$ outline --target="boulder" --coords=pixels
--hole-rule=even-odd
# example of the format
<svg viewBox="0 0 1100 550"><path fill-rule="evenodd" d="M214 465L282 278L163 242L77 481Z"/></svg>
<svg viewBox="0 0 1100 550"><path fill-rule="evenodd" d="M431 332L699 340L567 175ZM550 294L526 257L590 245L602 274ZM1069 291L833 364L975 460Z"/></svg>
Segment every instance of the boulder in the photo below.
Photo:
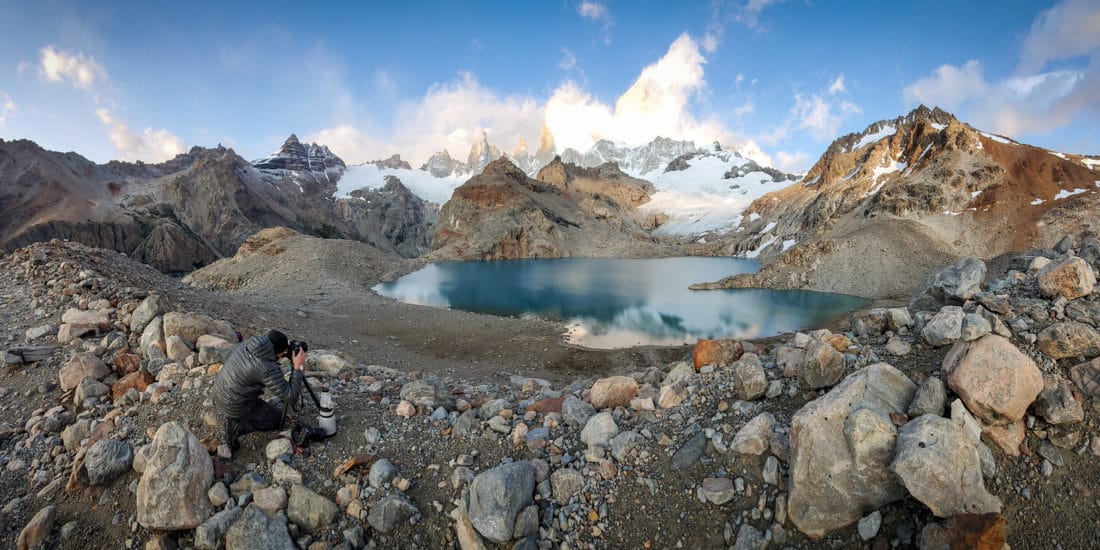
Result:
<svg viewBox="0 0 1100 550"><path fill-rule="evenodd" d="M850 320L852 330L859 338L870 338L882 335L888 328L888 318L889 314L885 308L874 308L867 311L861 311L854 314Z"/></svg>
<svg viewBox="0 0 1100 550"><path fill-rule="evenodd" d="M173 361L180 362L184 361L192 352L192 348L190 343L182 337L178 335L172 335L167 337L165 341L167 357Z"/></svg>
<svg viewBox="0 0 1100 550"><path fill-rule="evenodd" d="M287 519L304 530L310 532L317 532L327 529L339 514L339 508L335 503L325 497L318 494L301 484L294 484L291 489L287 509Z"/></svg>
<svg viewBox="0 0 1100 550"><path fill-rule="evenodd" d="M164 297L158 294L153 294L144 299L132 313L130 319L130 330L134 333L141 334L151 321L158 316L162 315L166 312L167 301Z"/></svg>
<svg viewBox="0 0 1100 550"><path fill-rule="evenodd" d="M931 414L943 416L946 405L946 387L944 381L938 377L929 377L917 390L915 395L906 412L911 419L926 414Z"/></svg>
<svg viewBox="0 0 1100 550"><path fill-rule="evenodd" d="M813 340L806 348L802 363L798 371L798 385L804 389L811 390L831 386L837 383L843 375L845 366L845 360L843 354L839 352L828 343L822 340Z"/></svg>
<svg viewBox="0 0 1100 550"><path fill-rule="evenodd" d="M254 504L250 504L244 509L239 518L229 529L225 538L226 550L250 550L260 548L267 550L298 550L298 547L290 536L287 527L287 521L284 515L280 513L270 516Z"/></svg>
<svg viewBox="0 0 1100 550"><path fill-rule="evenodd" d="M83 466L88 477L89 485L96 486L105 485L130 470L134 456L134 451L130 444L114 439L103 439L93 444L86 453Z"/></svg>
<svg viewBox="0 0 1100 550"><path fill-rule="evenodd" d="M88 398L101 398L111 394L111 388L93 378L85 378L76 386L73 398L73 403L80 407Z"/></svg>
<svg viewBox="0 0 1100 550"><path fill-rule="evenodd" d="M227 338L233 335L234 331L231 325L224 321L217 321L205 315L197 314L189 314L178 312L168 312L163 315L163 329L164 337L179 336L188 342L195 342L203 335L213 335Z"/></svg>
<svg viewBox="0 0 1100 550"><path fill-rule="evenodd" d="M311 356L308 361L315 369L325 373L331 377L338 377L341 372L354 369L354 365L348 361L337 355L332 353L319 353Z"/></svg>
<svg viewBox="0 0 1100 550"><path fill-rule="evenodd" d="M574 396L567 396L561 404L561 412L563 421L567 424L579 428L583 428L591 417L597 413L592 405Z"/></svg>
<svg viewBox="0 0 1100 550"><path fill-rule="evenodd" d="M742 342L735 340L720 340L700 339L695 343L693 354L693 363L696 373L704 366L709 364L719 366L727 365L739 359L744 352Z"/></svg>
<svg viewBox="0 0 1100 550"><path fill-rule="evenodd" d="M683 362L678 362L673 366L665 377L661 382L661 386L668 385L682 382L686 384L696 375L693 365Z"/></svg>
<svg viewBox="0 0 1100 550"><path fill-rule="evenodd" d="M1073 320L1089 325L1095 328L1100 328L1100 300L1096 301L1076 300L1066 305L1064 310L1066 316Z"/></svg>
<svg viewBox="0 0 1100 550"><path fill-rule="evenodd" d="M490 540L502 544L510 541L513 537L517 516L528 506L533 505L533 495L535 484L535 470L529 461L517 461L499 466L481 473L476 477L469 487L469 517L474 526L481 535Z"/></svg>
<svg viewBox="0 0 1100 550"><path fill-rule="evenodd" d="M1043 375L1044 387L1035 402L1034 409L1035 413L1045 419L1048 423L1056 425L1078 422L1084 419L1084 411L1082 405L1074 397L1069 381L1058 373Z"/></svg>
<svg viewBox="0 0 1100 550"><path fill-rule="evenodd" d="M894 367L880 362L855 372L826 394L806 404L792 417L790 435L788 516L799 530L813 538L820 538L830 531L846 526L860 519L865 510L876 509L905 495L905 491L889 468L895 446L888 415L904 413L916 390L915 384ZM855 411L866 410L859 421L848 421Z"/></svg>
<svg viewBox="0 0 1100 550"><path fill-rule="evenodd" d="M253 503L269 514L273 514L284 509L287 505L287 495L285 489L279 485L268 487L253 488Z"/></svg>
<svg viewBox="0 0 1100 550"><path fill-rule="evenodd" d="M1100 357L1091 361L1079 364L1070 369L1070 375L1076 386L1089 397L1092 399L1100 399Z"/></svg>
<svg viewBox="0 0 1100 550"><path fill-rule="evenodd" d="M618 434L618 427L613 418L611 412L606 411L598 414L589 419L581 433L581 441L590 448L606 448L610 446L610 440Z"/></svg>
<svg viewBox="0 0 1100 550"><path fill-rule="evenodd" d="M686 385L680 381L676 383L667 385L662 387L658 397L657 405L666 409L675 407L681 404L688 396L688 389Z"/></svg>
<svg viewBox="0 0 1100 550"><path fill-rule="evenodd" d="M1100 332L1083 323L1073 321L1056 323L1043 330L1038 336L1037 345L1043 353L1054 359L1081 357L1088 359L1100 355Z"/></svg>
<svg viewBox="0 0 1100 550"><path fill-rule="evenodd" d="M928 523L920 533L920 548L925 550L951 548L985 550L1000 550L1006 546L1007 520L995 512L985 514L963 514L952 517L940 523Z"/></svg>
<svg viewBox="0 0 1100 550"><path fill-rule="evenodd" d="M580 492L584 485L584 476L577 471L569 468L561 468L554 471L550 476L550 481L554 500L561 506L567 505L572 497Z"/></svg>
<svg viewBox="0 0 1100 550"><path fill-rule="evenodd" d="M116 401L132 389L143 393L149 386L155 382L155 377L149 372L144 370L140 370L126 375L121 378L111 387L112 401Z"/></svg>
<svg viewBox="0 0 1100 550"><path fill-rule="evenodd" d="M1005 425L1019 421L1043 388L1042 374L1034 362L1005 338L991 334L972 342L958 342L948 353L943 362L942 369L952 390L958 394L969 410L986 424Z"/></svg>
<svg viewBox="0 0 1100 550"><path fill-rule="evenodd" d="M887 310L887 328L896 333L900 332L902 328L911 327L914 323L913 317L907 307L900 307L898 308L891 308Z"/></svg>
<svg viewBox="0 0 1100 550"><path fill-rule="evenodd" d="M1036 275L1037 281L1041 294L1046 298L1062 297L1068 300L1074 300L1092 293L1096 284L1096 276L1087 262L1079 257L1066 255L1055 260L1039 270Z"/></svg>
<svg viewBox="0 0 1100 550"><path fill-rule="evenodd" d="M965 314L962 308L957 306L945 306L927 323L921 331L921 335L926 342L937 347L949 344L962 338L962 331Z"/></svg>
<svg viewBox="0 0 1100 550"><path fill-rule="evenodd" d="M367 520L370 526L376 531L382 533L389 533L417 514L417 507L406 499L396 495L383 498L370 510Z"/></svg>
<svg viewBox="0 0 1100 550"><path fill-rule="evenodd" d="M950 517L958 514L1000 512L1001 503L985 489L977 446L960 423L934 415L924 415L903 425L898 433L896 455L891 467L911 495L923 503L938 517Z"/></svg>
<svg viewBox="0 0 1100 550"><path fill-rule="evenodd" d="M969 313L964 316L961 331L962 340L969 341L975 340L993 331L992 325L987 319L976 313Z"/></svg>
<svg viewBox="0 0 1100 550"><path fill-rule="evenodd" d="M17 550L33 550L43 546L48 538L54 525L56 518L56 506L46 506L38 511L23 528L18 535L16 542L16 546Z"/></svg>
<svg viewBox="0 0 1100 550"><path fill-rule="evenodd" d="M75 388L84 378L91 378L101 381L111 374L112 370L97 357L90 353L77 353L59 370L59 381L62 392Z"/></svg>
<svg viewBox="0 0 1100 550"><path fill-rule="evenodd" d="M763 366L758 356L754 354L744 354L741 359L735 362L732 367L732 383L738 398L746 400L755 400L763 397L767 390L768 382Z"/></svg>
<svg viewBox="0 0 1100 550"><path fill-rule="evenodd" d="M424 407L429 409L433 409L439 406L447 406L449 399L449 392L445 386L440 380L433 378L429 378L424 380L418 380L407 383L402 387L399 394L401 398L410 402L415 405Z"/></svg>
<svg viewBox="0 0 1100 550"><path fill-rule="evenodd" d="M147 529L168 531L194 529L214 512L206 494L213 481L213 465L207 450L183 424L178 422L169 422L160 426L153 439L151 452L137 489L137 521Z"/></svg>
<svg viewBox="0 0 1100 550"><path fill-rule="evenodd" d="M775 417L769 412L762 412L751 420L737 432L730 445L730 449L741 454L759 456L768 450L769 444L775 425Z"/></svg>
<svg viewBox="0 0 1100 550"><path fill-rule="evenodd" d="M196 528L194 538L194 547L200 550L217 550L223 547L225 537L229 530L242 514L242 508L234 507L216 513Z"/></svg>
<svg viewBox="0 0 1100 550"><path fill-rule="evenodd" d="M930 278L916 294L910 304L910 308L917 311L938 311L943 304L960 304L972 298L981 291L980 285L986 275L986 265L981 259L969 257L960 260Z"/></svg>
<svg viewBox="0 0 1100 550"><path fill-rule="evenodd" d="M590 402L596 410L617 408L627 406L632 398L637 395L638 384L633 378L625 376L615 376L597 380L593 385L590 392Z"/></svg>
<svg viewBox="0 0 1100 550"><path fill-rule="evenodd" d="M139 348L143 355L147 357L151 355L151 348L156 347L162 354L166 348L165 345L165 338L163 328L163 317L156 317L146 326L139 339Z"/></svg>

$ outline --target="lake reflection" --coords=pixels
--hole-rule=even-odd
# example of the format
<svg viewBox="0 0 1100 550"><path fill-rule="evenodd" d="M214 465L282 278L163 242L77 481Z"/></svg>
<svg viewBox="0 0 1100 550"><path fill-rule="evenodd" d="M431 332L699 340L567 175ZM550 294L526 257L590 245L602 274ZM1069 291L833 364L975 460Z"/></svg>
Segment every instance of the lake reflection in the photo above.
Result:
<svg viewBox="0 0 1100 550"><path fill-rule="evenodd" d="M691 343L700 338L744 338L768 336L821 325L826 320L865 305L866 301L856 297L807 291L782 291L755 289L692 291L687 288L692 283L717 280L733 274L754 272L760 267L755 261L738 258L692 257L636 260L610 259L539 259L432 264L392 282L376 285L375 292L404 302L506 316L533 316L565 321L569 327L569 342L593 348L618 348L639 345L676 345Z"/></svg>

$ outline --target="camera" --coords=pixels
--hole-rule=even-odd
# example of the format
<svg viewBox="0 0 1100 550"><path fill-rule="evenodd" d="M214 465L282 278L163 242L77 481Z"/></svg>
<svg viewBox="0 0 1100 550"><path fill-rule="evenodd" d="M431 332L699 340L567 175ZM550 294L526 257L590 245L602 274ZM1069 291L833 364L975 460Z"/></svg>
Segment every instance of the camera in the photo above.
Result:
<svg viewBox="0 0 1100 550"><path fill-rule="evenodd" d="M308 343L304 341L291 340L289 343L289 354L292 356L297 354L300 348L303 351L308 352Z"/></svg>

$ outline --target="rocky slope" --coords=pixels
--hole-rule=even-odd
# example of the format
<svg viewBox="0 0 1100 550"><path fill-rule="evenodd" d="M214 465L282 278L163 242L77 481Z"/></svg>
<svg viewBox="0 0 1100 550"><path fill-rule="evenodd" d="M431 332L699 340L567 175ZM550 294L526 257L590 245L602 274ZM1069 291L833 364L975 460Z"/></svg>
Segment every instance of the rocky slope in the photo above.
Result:
<svg viewBox="0 0 1100 550"><path fill-rule="evenodd" d="M721 253L757 255L767 265L758 275L722 282L719 286L759 285L786 288L807 288L835 291L875 298L902 297L918 286L937 266L967 254L989 259L1006 252L1051 245L1066 232L1094 229L1100 208L1100 173L1085 158L1032 147L976 130L939 109L930 110L922 106L905 116L873 124L863 132L838 138L799 183L757 199L746 211L740 226L716 247Z"/></svg>
<svg viewBox="0 0 1100 550"><path fill-rule="evenodd" d="M610 376L583 374L562 383L518 376L501 383L396 370L383 362L313 345L308 368L313 385L328 384L337 402L338 433L300 450L284 438L249 434L236 454L224 447L208 389L229 349L232 329L264 330L240 318L231 326L213 310L240 315L249 307L220 308L235 297L191 291L126 257L69 243L37 244L0 257L0 342L6 343L0 375L0 464L0 539L5 547L223 547L345 548L652 547L818 548L823 547L1092 547L1100 440L1096 403L1100 402L1100 303L1084 237L1011 259L994 273L975 258L948 267L907 307L861 311L843 332L820 330L757 341L702 341L686 359ZM307 283L317 272L302 270L253 285L279 292L296 278ZM272 255L274 239L241 252Z"/></svg>
<svg viewBox="0 0 1100 550"><path fill-rule="evenodd" d="M48 152L29 141L0 142L0 233L0 246L10 250L31 242L60 238L120 251L166 272L186 272L233 253L247 237L264 227L285 226L305 233L360 239L401 255L412 256L427 250L435 213L398 184L346 199L335 198L338 183L347 166L324 146L300 143L293 134L276 152L251 164L229 149L196 147L167 162L154 165L114 162L99 166L73 153ZM397 156L384 162L402 163Z"/></svg>
<svg viewBox="0 0 1100 550"><path fill-rule="evenodd" d="M639 223L641 217L634 211L637 205L645 202L652 187L646 182L626 176L612 164L595 169L584 169L555 160L541 171L538 179L532 179L506 159L499 159L457 189L441 210L429 259L489 259L635 256L662 254L647 232Z"/></svg>

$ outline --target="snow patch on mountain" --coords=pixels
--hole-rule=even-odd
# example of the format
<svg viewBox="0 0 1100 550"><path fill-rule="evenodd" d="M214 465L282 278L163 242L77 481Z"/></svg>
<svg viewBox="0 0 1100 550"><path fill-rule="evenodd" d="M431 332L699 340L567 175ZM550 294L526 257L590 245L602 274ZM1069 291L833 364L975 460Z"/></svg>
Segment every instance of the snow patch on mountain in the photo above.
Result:
<svg viewBox="0 0 1100 550"><path fill-rule="evenodd" d="M734 229L741 221L741 213L756 199L770 192L784 188L794 183L790 178L777 181L775 176L756 169L745 171L755 165L751 160L727 151L708 151L696 153L686 160L687 168L649 175L646 179L652 182L656 190L649 203L641 207L642 211L666 214L670 220L653 232L658 235L691 235ZM745 174L729 178L725 175Z"/></svg>
<svg viewBox="0 0 1100 550"><path fill-rule="evenodd" d="M888 125L878 131L865 136L851 149L852 151L857 150L865 146L878 141L884 138L894 135L897 131L896 126Z"/></svg>
<svg viewBox="0 0 1100 550"><path fill-rule="evenodd" d="M1072 191L1062 190L1054 196L1054 200L1059 200L1087 192L1087 189L1080 188L1076 188Z"/></svg>
<svg viewBox="0 0 1100 550"><path fill-rule="evenodd" d="M464 178L453 176L437 177L424 170L404 169L384 169L374 164L348 166L337 186L336 198L347 198L350 192L361 189L374 189L386 186L385 176L390 175L397 177L408 189L423 200L441 205L449 200L454 190L464 182Z"/></svg>

